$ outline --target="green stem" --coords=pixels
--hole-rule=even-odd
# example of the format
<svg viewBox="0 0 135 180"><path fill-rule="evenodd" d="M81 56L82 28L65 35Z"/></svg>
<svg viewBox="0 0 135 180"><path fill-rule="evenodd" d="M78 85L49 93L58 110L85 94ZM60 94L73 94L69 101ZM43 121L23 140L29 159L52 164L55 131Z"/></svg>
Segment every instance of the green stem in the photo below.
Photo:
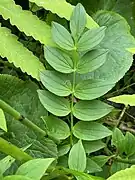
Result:
<svg viewBox="0 0 135 180"><path fill-rule="evenodd" d="M135 159L123 159L119 157L116 157L115 160L122 163L129 164L135 164Z"/></svg>
<svg viewBox="0 0 135 180"><path fill-rule="evenodd" d="M0 151L6 154L11 156L17 160L22 161L20 162L25 162L33 159L33 158L22 150L16 146L12 144L0 137Z"/></svg>
<svg viewBox="0 0 135 180"><path fill-rule="evenodd" d="M35 124L31 122L31 121L24 117L17 111L5 102L4 101L0 99L0 108L4 110L3 111L7 112L9 114L14 117L14 118L20 122L24 125L36 132L42 134L40 135L46 136L46 132L44 131Z"/></svg>

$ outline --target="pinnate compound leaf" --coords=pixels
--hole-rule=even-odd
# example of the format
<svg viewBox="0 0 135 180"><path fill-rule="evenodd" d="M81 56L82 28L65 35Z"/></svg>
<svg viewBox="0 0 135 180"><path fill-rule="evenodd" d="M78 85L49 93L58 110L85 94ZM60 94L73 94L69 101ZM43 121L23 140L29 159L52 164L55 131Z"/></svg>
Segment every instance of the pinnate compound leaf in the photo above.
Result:
<svg viewBox="0 0 135 180"><path fill-rule="evenodd" d="M48 111L57 116L64 116L68 115L71 111L70 106L70 104L68 100L62 97L57 96L53 94L48 91L44 90L38 90L38 92L39 98L42 104L45 108Z"/></svg>
<svg viewBox="0 0 135 180"><path fill-rule="evenodd" d="M72 92L72 85L70 81L67 76L62 74L55 71L52 71L46 70L40 74L40 77L41 81L43 84L48 90L56 95L61 96L67 96L71 94Z"/></svg>
<svg viewBox="0 0 135 180"><path fill-rule="evenodd" d="M55 14L57 14L59 17L64 18L68 20L70 20L71 15L73 11L74 6L73 6L65 1L66 0L53 0L53 2L52 4L52 0L40 1L42 0L30 0L30 2L33 2L37 4L38 6L43 7L48 10ZM87 15L87 25L85 25L89 28L96 27L98 27L98 25L91 17Z"/></svg>
<svg viewBox="0 0 135 180"><path fill-rule="evenodd" d="M99 123L95 122L81 122L83 121L76 123L73 129L73 132L74 136L83 140L89 141L93 141L105 138L106 137L111 135L112 133L108 128Z"/></svg>
<svg viewBox="0 0 135 180"><path fill-rule="evenodd" d="M53 22L52 25L52 37L55 43L61 47L62 48L68 50L72 50L76 47L74 47L74 43L72 38L70 34L67 30L66 28L59 24L55 22Z"/></svg>
<svg viewBox="0 0 135 180"><path fill-rule="evenodd" d="M70 19L70 29L73 37L76 42L80 37L84 30L86 26L87 21L86 16L86 12L83 6L79 3L74 9Z"/></svg>
<svg viewBox="0 0 135 180"><path fill-rule="evenodd" d="M106 28L104 25L103 27L95 28L93 28L85 32L79 40L77 44L77 47L78 51L82 52L83 51L87 51L92 49L98 45L103 39L105 35L105 32Z"/></svg>
<svg viewBox="0 0 135 180"><path fill-rule="evenodd" d="M101 66L103 65L107 58L108 50L102 49L95 49L97 50L93 50L87 53L79 60L77 68L77 72L81 74L82 74L86 73L91 72L97 69Z"/></svg>
<svg viewBox="0 0 135 180"><path fill-rule="evenodd" d="M7 132L7 126L5 117L4 113L2 109L0 109L0 129L1 129Z"/></svg>
<svg viewBox="0 0 135 180"><path fill-rule="evenodd" d="M123 153L125 149L125 138L122 132L117 128L115 128L112 135L112 141L113 145L115 145L118 150L119 153Z"/></svg>
<svg viewBox="0 0 135 180"><path fill-rule="evenodd" d="M33 179L40 180L41 178L44 174L47 169L50 165L55 159L53 158L47 158L45 159L37 159L31 160L25 163L19 167L16 173L18 175L23 175L29 178Z"/></svg>
<svg viewBox="0 0 135 180"><path fill-rule="evenodd" d="M34 180L25 176L17 175L13 175L11 176L7 176L2 179L5 180Z"/></svg>
<svg viewBox="0 0 135 180"><path fill-rule="evenodd" d="M74 71L73 67L74 67L72 59L65 53L62 51L60 49L46 46L44 49L45 53L45 57L48 63L56 70L63 73L72 73Z"/></svg>
<svg viewBox="0 0 135 180"><path fill-rule="evenodd" d="M128 106L126 105L135 106L135 95L134 94L132 95L122 95L110 98L109 100L113 102L117 103L126 104L124 105Z"/></svg>
<svg viewBox="0 0 135 180"><path fill-rule="evenodd" d="M102 171L102 168L97 164L95 164L97 163L92 160L93 159L87 158L87 162L86 171L88 173L93 173Z"/></svg>
<svg viewBox="0 0 135 180"><path fill-rule="evenodd" d="M101 79L90 79L82 81L76 85L75 90L75 94L74 92L75 97L76 97L82 100L90 100L95 99L103 95L109 91L114 85L114 84L107 81L105 81Z"/></svg>
<svg viewBox="0 0 135 180"><path fill-rule="evenodd" d="M0 35L1 39L0 44L1 42L0 51L0 55L4 58L6 57L10 63L13 63L17 68L20 67L22 71L27 73L27 74L32 76L32 77L37 79L38 81L39 79L39 72L44 70L45 69L43 65L36 56L35 56L17 40L17 38L15 35L11 34L10 30L6 29L8 28L0 27ZM10 48L10 52L9 50Z"/></svg>
<svg viewBox="0 0 135 180"><path fill-rule="evenodd" d="M77 118L84 121L91 121L96 120L108 114L112 111L112 109L114 108L109 105L101 101L97 100L94 100L90 101L81 101L77 102L73 108L73 115Z"/></svg>
<svg viewBox="0 0 135 180"><path fill-rule="evenodd" d="M66 139L70 134L70 130L68 124L62 120L56 117L52 116L45 116L47 117L43 117L44 122L45 122L48 135L53 137L57 139Z"/></svg>
<svg viewBox="0 0 135 180"><path fill-rule="evenodd" d="M70 169L82 172L85 170L86 166L86 154L81 140L80 140L75 144L74 145L70 151L69 155L68 164Z"/></svg>
<svg viewBox="0 0 135 180"><path fill-rule="evenodd" d="M126 153L128 157L134 154L135 154L135 139L134 135L129 132L126 132L125 139L125 153Z"/></svg>

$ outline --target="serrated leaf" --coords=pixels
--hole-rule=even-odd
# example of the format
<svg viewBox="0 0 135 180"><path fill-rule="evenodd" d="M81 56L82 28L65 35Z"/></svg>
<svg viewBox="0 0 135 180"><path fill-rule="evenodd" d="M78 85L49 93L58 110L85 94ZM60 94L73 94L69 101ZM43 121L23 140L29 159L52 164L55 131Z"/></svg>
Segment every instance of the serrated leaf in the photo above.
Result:
<svg viewBox="0 0 135 180"><path fill-rule="evenodd" d="M102 168L97 164L95 164L97 163L92 160L93 159L87 158L87 162L86 171L88 173L93 173L102 171Z"/></svg>
<svg viewBox="0 0 135 180"><path fill-rule="evenodd" d="M75 104L73 108L73 115L77 118L84 121L93 121L98 119L106 115L112 111L113 107L112 107L109 105L105 103L98 100L95 100L91 101L80 101Z"/></svg>
<svg viewBox="0 0 135 180"><path fill-rule="evenodd" d="M105 35L105 33L106 27L102 26L104 27L94 28L93 28L85 32L79 40L77 44L77 50L81 52L83 51L87 51L92 49L98 45L103 39Z"/></svg>
<svg viewBox="0 0 135 180"><path fill-rule="evenodd" d="M74 6L73 6L65 1L66 0L60 0L62 1L57 0L53 0L53 4L51 0L42 1L40 0L30 0L30 2L33 2L37 4L38 6L43 7L48 10L62 18L67 18L65 19L70 20L70 17L74 8ZM89 28L96 27L98 27L98 25L91 17L87 15L87 25L85 25Z"/></svg>
<svg viewBox="0 0 135 180"><path fill-rule="evenodd" d="M74 71L74 67L72 59L65 53L59 49L58 48L48 47L46 46L44 50L45 50L45 57L48 63L56 70L63 73L72 73Z"/></svg>
<svg viewBox="0 0 135 180"><path fill-rule="evenodd" d="M4 113L2 109L0 109L0 128L6 132L7 132L7 126L5 117Z"/></svg>
<svg viewBox="0 0 135 180"><path fill-rule="evenodd" d="M95 49L97 50L93 50L87 53L79 60L77 68L77 72L81 74L82 74L86 73L91 72L97 69L101 66L103 65L107 58L108 50L102 49Z"/></svg>
<svg viewBox="0 0 135 180"><path fill-rule="evenodd" d="M56 138L57 139L66 139L70 134L70 130L68 124L62 120L56 117L52 116L45 116L47 117L43 117L43 119L46 125L48 135Z"/></svg>
<svg viewBox="0 0 135 180"><path fill-rule="evenodd" d="M39 72L44 70L45 69L43 65L36 56L35 56L26 48L18 41L17 42L17 37L10 32L7 28L1 27L0 28L1 45L0 48L0 55L4 58L6 57L10 63L13 63L17 68L20 67L22 71L28 73L26 74L30 75L38 80L39 80ZM9 50L10 48L10 52Z"/></svg>
<svg viewBox="0 0 135 180"><path fill-rule="evenodd" d="M80 140L75 144L74 145L71 149L69 154L68 163L70 169L82 172L85 170L86 166L86 156L84 148L82 144L82 141Z"/></svg>
<svg viewBox="0 0 135 180"><path fill-rule="evenodd" d="M74 9L70 19L70 29L73 37L76 42L80 37L84 30L86 26L87 21L86 16L86 12L83 6L79 3L79 4L76 5Z"/></svg>
<svg viewBox="0 0 135 180"><path fill-rule="evenodd" d="M41 179L47 169L50 165L55 159L53 158L47 158L45 159L37 159L31 160L25 163L19 167L16 173L16 175L23 175L29 178L39 180Z"/></svg>
<svg viewBox="0 0 135 180"><path fill-rule="evenodd" d="M74 94L75 96L76 97L82 100L90 100L95 99L103 95L109 91L109 90L115 85L107 81L105 81L101 79L95 80L97 79L89 79L87 80L81 81L80 83L76 85Z"/></svg>
<svg viewBox="0 0 135 180"><path fill-rule="evenodd" d="M135 95L134 94L132 95L122 95L110 98L109 100L114 102L117 103L125 104L126 106L130 105L131 106L135 106Z"/></svg>
<svg viewBox="0 0 135 180"><path fill-rule="evenodd" d="M97 163L100 167L103 167L111 157L112 156L99 155L100 156L95 156L91 158L91 159Z"/></svg>
<svg viewBox="0 0 135 180"><path fill-rule="evenodd" d="M41 81L43 84L48 90L56 95L61 96L69 96L72 92L72 85L70 81L67 76L62 74L55 71L52 71L46 70L40 74L40 77Z"/></svg>
<svg viewBox="0 0 135 180"><path fill-rule="evenodd" d="M107 145L100 140L96 140L98 141L83 141L83 145L86 153L91 154L89 153L95 152L99 150L104 148L104 147Z"/></svg>
<svg viewBox="0 0 135 180"><path fill-rule="evenodd" d="M4 180L32 180L32 179L25 176L15 175L11 175L13 176L7 176L2 179Z"/></svg>
<svg viewBox="0 0 135 180"><path fill-rule="evenodd" d="M53 22L52 25L52 37L55 43L62 48L67 50L71 50L75 49L74 43L70 33L68 32L66 28L59 24L55 22Z"/></svg>
<svg viewBox="0 0 135 180"><path fill-rule="evenodd" d="M27 36L32 36L36 39L34 40L38 40L42 43L48 45L54 45L51 38L51 29L49 25L48 25L44 22L38 19L38 17L34 15L29 11L24 11L20 6L16 5L14 1L12 0L5 0L0 2L0 13L3 17L5 20L10 19L10 21L12 25L16 25L20 31L24 32ZM29 61L27 61L26 66L28 62ZM27 59L29 59L28 57ZM30 67L32 67L31 65Z"/></svg>
<svg viewBox="0 0 135 180"><path fill-rule="evenodd" d="M74 136L80 139L88 141L92 141L102 139L106 137L111 135L112 133L108 128L99 123L95 122L81 122L83 121L76 123L74 127L73 128L73 132Z"/></svg>
<svg viewBox="0 0 135 180"><path fill-rule="evenodd" d="M62 97L57 96L53 94L48 91L44 90L38 90L38 92L39 98L42 104L46 109L48 111L57 116L65 116L69 114L71 110L70 108L70 104L68 100Z"/></svg>
<svg viewBox="0 0 135 180"><path fill-rule="evenodd" d="M125 153L126 153L128 157L134 154L135 154L135 139L134 135L129 132L126 132L125 139Z"/></svg>
<svg viewBox="0 0 135 180"><path fill-rule="evenodd" d="M122 132L117 128L115 128L112 135L112 141L113 145L115 145L118 150L118 151L121 155L124 151L125 149L125 138Z"/></svg>

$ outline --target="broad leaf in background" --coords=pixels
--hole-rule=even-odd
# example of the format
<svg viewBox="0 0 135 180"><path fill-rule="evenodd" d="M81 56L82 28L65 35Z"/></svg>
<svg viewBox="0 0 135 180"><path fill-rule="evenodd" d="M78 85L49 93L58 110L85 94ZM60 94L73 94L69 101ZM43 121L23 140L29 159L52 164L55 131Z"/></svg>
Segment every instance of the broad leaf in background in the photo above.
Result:
<svg viewBox="0 0 135 180"><path fill-rule="evenodd" d="M46 109L48 111L57 116L65 116L69 114L71 110L70 108L70 104L68 100L63 97L60 97L53 94L46 90L38 90L38 92L39 98L41 102Z"/></svg>
<svg viewBox="0 0 135 180"><path fill-rule="evenodd" d="M125 104L125 106L131 105L129 106L135 106L135 95L122 95L114 97L113 97L107 100L109 100L113 102L118 103Z"/></svg>
<svg viewBox="0 0 135 180"><path fill-rule="evenodd" d="M18 175L14 175L12 176L7 176L2 179L5 180L34 180L25 176Z"/></svg>
<svg viewBox="0 0 135 180"><path fill-rule="evenodd" d="M100 156L95 156L91 158L94 162L95 162L101 167L103 167L106 163L111 157L112 156L98 155Z"/></svg>
<svg viewBox="0 0 135 180"><path fill-rule="evenodd" d="M4 113L2 109L0 109L0 129L1 129L7 132L7 128L6 121Z"/></svg>
<svg viewBox="0 0 135 180"><path fill-rule="evenodd" d="M117 128L115 128L112 135L112 141L113 145L115 145L117 149L119 154L122 154L125 150L125 138L122 132Z"/></svg>
<svg viewBox="0 0 135 180"><path fill-rule="evenodd" d="M102 171L102 168L95 162L93 160L89 158L87 158L87 162L86 171L88 173L93 173Z"/></svg>
<svg viewBox="0 0 135 180"><path fill-rule="evenodd" d="M69 155L68 164L70 169L82 172L85 170L86 166L86 156L84 148L81 140L80 140L75 144L74 145L70 151Z"/></svg>
<svg viewBox="0 0 135 180"><path fill-rule="evenodd" d="M78 138L83 140L90 141L98 140L111 135L112 133L108 128L99 123L95 122L80 122L76 123L73 129L73 132L74 136Z"/></svg>
<svg viewBox="0 0 135 180"><path fill-rule="evenodd" d="M71 33L75 41L76 43L77 41L80 37L84 30L86 26L87 21L86 16L86 12L83 6L79 3L76 7L75 7L70 19L70 27Z"/></svg>
<svg viewBox="0 0 135 180"><path fill-rule="evenodd" d="M134 154L135 154L135 136L129 132L126 132L125 139L125 153L126 153L128 157Z"/></svg>
<svg viewBox="0 0 135 180"><path fill-rule="evenodd" d="M41 179L45 172L53 161L56 159L52 158L47 158L45 159L37 159L31 160L25 163L19 167L16 173L16 175L23 175L29 178L39 180Z"/></svg>
<svg viewBox="0 0 135 180"><path fill-rule="evenodd" d="M43 117L44 122L45 122L47 133L50 137L53 137L57 139L66 139L70 134L70 130L68 124L62 120L54 116L45 116L47 117Z"/></svg>
<svg viewBox="0 0 135 180"><path fill-rule="evenodd" d="M76 103L73 109L73 115L77 118L84 121L93 121L98 119L108 114L112 111L113 108L107 104L105 104L105 103L98 100L95 100L91 101L80 101ZM100 108L100 112L99 110Z"/></svg>

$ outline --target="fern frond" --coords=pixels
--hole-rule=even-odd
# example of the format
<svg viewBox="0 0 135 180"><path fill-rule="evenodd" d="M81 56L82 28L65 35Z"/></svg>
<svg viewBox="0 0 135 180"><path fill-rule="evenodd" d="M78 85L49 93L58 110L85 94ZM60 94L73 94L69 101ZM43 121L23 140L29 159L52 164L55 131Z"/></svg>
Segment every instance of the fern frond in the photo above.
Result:
<svg viewBox="0 0 135 180"><path fill-rule="evenodd" d="M42 43L48 45L52 45L53 43L51 39L51 33L50 26L48 25L44 22L40 20L39 19L37 16L33 15L30 11L22 10L22 8L18 5L15 4L13 0L0 0L0 13L3 17L5 19L10 19L10 21L12 25L16 25L20 31L25 33L28 36L34 36L32 37L36 40L38 40Z"/></svg>
<svg viewBox="0 0 135 180"><path fill-rule="evenodd" d="M31 0L29 1L37 4L37 5L42 7L46 9L51 11L53 13L57 14L59 17L64 18L68 20L69 20L73 10L74 6L73 6L70 4L65 1L67 0ZM94 27L98 27L98 25L88 14L87 17L87 27L89 28Z"/></svg>
<svg viewBox="0 0 135 180"><path fill-rule="evenodd" d="M44 66L43 65L36 56L32 55L34 54L26 48L18 41L16 36L12 34L11 34L10 30L4 27L0 27L0 38L1 36L0 43L0 54L3 58L6 57L10 63L13 63L17 68L20 67L23 72L25 72L38 80L39 80L39 72L44 70Z"/></svg>

